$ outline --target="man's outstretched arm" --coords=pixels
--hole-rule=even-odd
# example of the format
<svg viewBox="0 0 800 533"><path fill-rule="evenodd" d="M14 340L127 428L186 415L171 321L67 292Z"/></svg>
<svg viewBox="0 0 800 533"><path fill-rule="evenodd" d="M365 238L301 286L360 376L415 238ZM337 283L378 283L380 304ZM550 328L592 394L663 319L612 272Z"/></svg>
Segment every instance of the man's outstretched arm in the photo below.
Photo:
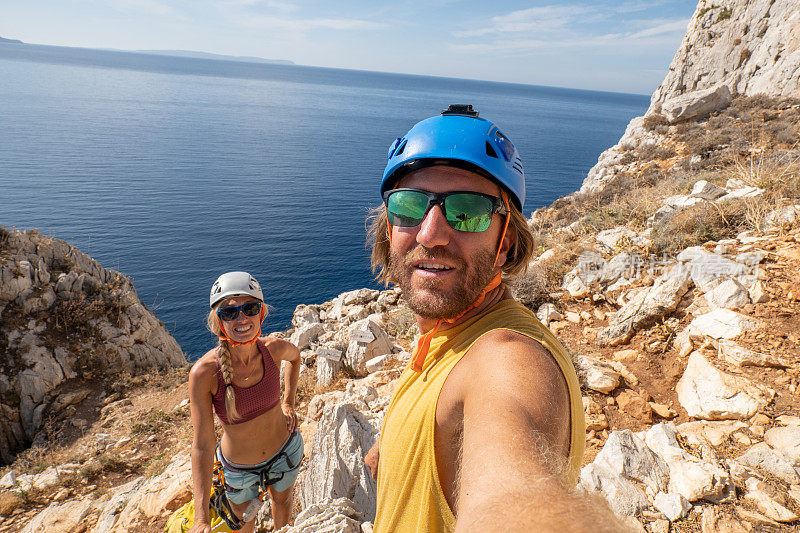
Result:
<svg viewBox="0 0 800 533"><path fill-rule="evenodd" d="M472 373L481 378L464 387L463 445L456 504L457 532L494 531L618 532L628 530L599 498L591 499L570 491L563 482L569 449L570 413L567 385L556 362L540 344L512 332L499 331L481 339L470 351L468 364Z"/></svg>

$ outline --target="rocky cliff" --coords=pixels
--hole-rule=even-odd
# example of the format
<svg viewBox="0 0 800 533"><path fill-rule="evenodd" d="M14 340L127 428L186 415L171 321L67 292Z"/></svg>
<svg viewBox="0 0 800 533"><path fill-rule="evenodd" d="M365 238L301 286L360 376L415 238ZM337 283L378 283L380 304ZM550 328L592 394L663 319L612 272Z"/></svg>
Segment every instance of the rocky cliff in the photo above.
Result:
<svg viewBox="0 0 800 533"><path fill-rule="evenodd" d="M165 327L139 299L130 280L118 272L103 268L99 263L66 242L45 236L34 230L24 232L0 228L0 386L0 457L4 463L11 461L15 453L34 442L45 443L47 430L59 431L57 421L74 414L74 405L91 395L102 396L111 392L102 384L124 373L131 375L153 368L176 366L184 363L183 352ZM83 384L78 393L74 389L74 384Z"/></svg>
<svg viewBox="0 0 800 533"><path fill-rule="evenodd" d="M729 0L718 4L705 0L701 0L688 26L686 35L671 63L665 79L653 93L650 106L644 117L634 118L617 144L602 153L584 181L580 193L600 190L624 170L625 154L644 146L660 145L668 142L668 136L661 135L644 126L646 117L660 118L671 124L704 118L727 107L736 96L753 97L757 95L784 98L800 98L800 10L795 0Z"/></svg>

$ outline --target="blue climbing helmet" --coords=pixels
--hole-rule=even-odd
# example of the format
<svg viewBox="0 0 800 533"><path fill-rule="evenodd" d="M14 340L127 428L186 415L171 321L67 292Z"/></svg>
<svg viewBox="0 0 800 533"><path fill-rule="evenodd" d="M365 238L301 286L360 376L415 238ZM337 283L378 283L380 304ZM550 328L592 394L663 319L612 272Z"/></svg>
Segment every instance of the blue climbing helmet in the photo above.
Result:
<svg viewBox="0 0 800 533"><path fill-rule="evenodd" d="M478 113L471 105L453 104L436 116L426 119L413 126L404 137L397 138L389 148L387 165L384 171L380 188L381 195L392 187L403 175L418 169L435 165L455 166L478 173L496 182L504 188L518 209L522 210L525 198L525 183L522 162L514 145L492 122L478 117Z"/></svg>

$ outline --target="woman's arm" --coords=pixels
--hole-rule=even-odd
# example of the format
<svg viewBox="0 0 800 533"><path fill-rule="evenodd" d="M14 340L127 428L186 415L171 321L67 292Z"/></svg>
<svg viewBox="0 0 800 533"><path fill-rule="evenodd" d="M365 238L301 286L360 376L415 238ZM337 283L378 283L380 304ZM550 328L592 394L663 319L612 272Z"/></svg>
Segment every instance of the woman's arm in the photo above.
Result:
<svg viewBox="0 0 800 533"><path fill-rule="evenodd" d="M284 369L284 391L282 403L282 409L287 418L287 424L292 432L297 426L297 416L294 409L301 361L300 352L295 345L287 341L279 339L271 339L268 345L270 352L275 354L276 358L286 362Z"/></svg>
<svg viewBox="0 0 800 533"><path fill-rule="evenodd" d="M196 362L189 374L189 388L191 417L193 429L193 438L191 451L192 469L192 479L195 509L195 521L191 532L210 532L209 502L212 484L213 460L216 444L216 437L214 429L212 402L212 393L214 384L216 380L216 364L205 356Z"/></svg>

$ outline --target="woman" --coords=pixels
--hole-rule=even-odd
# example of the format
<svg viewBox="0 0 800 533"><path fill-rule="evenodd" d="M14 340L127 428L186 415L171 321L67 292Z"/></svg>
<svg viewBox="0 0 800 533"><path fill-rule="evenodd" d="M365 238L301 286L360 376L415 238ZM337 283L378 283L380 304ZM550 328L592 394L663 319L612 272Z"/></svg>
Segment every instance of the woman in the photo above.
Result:
<svg viewBox="0 0 800 533"><path fill-rule="evenodd" d="M297 418L294 407L300 364L299 350L287 341L270 337L260 338L262 321L267 314L262 291L257 281L246 272L229 272L219 277L212 287L210 297L211 310L207 320L209 329L219 337L219 344L195 363L189 375L189 384L193 430L192 457L193 490L195 501L195 521L190 533L210 533L209 506L216 461L224 477L224 494L235 517L241 520L249 502L259 497L262 490L268 491L276 531L288 523L292 504L292 490L303 455L303 441L297 429ZM284 400L280 401L280 361L286 361ZM216 414L223 427L222 438L217 446L212 412ZM253 532L255 517L245 516L242 532Z"/></svg>

